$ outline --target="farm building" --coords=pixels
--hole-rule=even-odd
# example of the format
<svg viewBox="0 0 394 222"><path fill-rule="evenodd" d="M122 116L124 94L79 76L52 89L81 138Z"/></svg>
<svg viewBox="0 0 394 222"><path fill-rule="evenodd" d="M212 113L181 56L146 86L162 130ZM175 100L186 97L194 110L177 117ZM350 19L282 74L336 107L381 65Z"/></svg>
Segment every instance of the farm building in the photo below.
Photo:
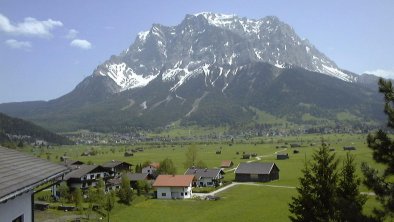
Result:
<svg viewBox="0 0 394 222"><path fill-rule="evenodd" d="M251 154L243 154L242 157L242 159L250 159L251 158Z"/></svg>
<svg viewBox="0 0 394 222"><path fill-rule="evenodd" d="M205 187L208 186L219 186L223 177L224 171L220 169L210 169L204 168L206 169L196 168L189 168L185 173L185 175L194 175L195 177L195 181L193 182L193 186Z"/></svg>
<svg viewBox="0 0 394 222"><path fill-rule="evenodd" d="M107 162L101 165L103 167L108 170L112 171L117 174L119 174L124 171L127 172L129 172L131 170L132 164L125 162L112 160L112 161Z"/></svg>
<svg viewBox="0 0 394 222"><path fill-rule="evenodd" d="M129 157L134 156L134 155L133 151L125 151L124 156L125 157Z"/></svg>
<svg viewBox="0 0 394 222"><path fill-rule="evenodd" d="M46 188L53 185L64 176L64 174L70 170L64 166L52 163L8 148L0 147L0 176L1 180L0 185L0 221L3 222L20 221L29 222L34 221L34 213L33 209L34 203L34 194L38 192L35 188Z"/></svg>
<svg viewBox="0 0 394 222"><path fill-rule="evenodd" d="M286 154L277 154L277 159L280 160L288 159L289 157L288 153L284 153Z"/></svg>
<svg viewBox="0 0 394 222"><path fill-rule="evenodd" d="M101 166L95 165L80 165L78 168L69 173L65 175L64 180L70 188L76 188L78 187L82 189L85 189L91 186L96 186L100 177L104 180L109 179L110 177L114 172L107 169Z"/></svg>
<svg viewBox="0 0 394 222"><path fill-rule="evenodd" d="M153 185L154 188L156 188L157 194L157 198L160 199L187 199L192 197L192 184L194 180L194 175L159 175L155 181Z"/></svg>
<svg viewBox="0 0 394 222"><path fill-rule="evenodd" d="M342 148L344 149L343 150L347 151L356 150L356 148L352 146L346 146Z"/></svg>
<svg viewBox="0 0 394 222"><path fill-rule="evenodd" d="M266 182L279 179L279 169L276 165L275 163L263 163L254 162L250 163L240 163L237 168L235 172L235 180L239 182Z"/></svg>
<svg viewBox="0 0 394 222"><path fill-rule="evenodd" d="M223 160L221 163L221 168L228 168L233 166L235 164L230 160Z"/></svg>

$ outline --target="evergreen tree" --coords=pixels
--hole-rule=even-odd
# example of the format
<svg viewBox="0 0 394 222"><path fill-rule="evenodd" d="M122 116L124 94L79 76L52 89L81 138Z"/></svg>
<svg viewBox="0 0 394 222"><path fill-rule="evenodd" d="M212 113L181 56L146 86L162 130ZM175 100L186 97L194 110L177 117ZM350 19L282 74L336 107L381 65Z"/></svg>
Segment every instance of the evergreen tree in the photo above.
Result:
<svg viewBox="0 0 394 222"><path fill-rule="evenodd" d="M293 215L290 216L291 221L301 221L299 222L315 221L315 216L317 213L315 212L314 203L315 196L313 192L312 175L307 163L305 161L305 167L302 171L304 176L299 179L300 183L300 187L297 187L297 190L300 196L296 197L291 197L293 202L289 204L290 211Z"/></svg>
<svg viewBox="0 0 394 222"><path fill-rule="evenodd" d="M336 171L338 162L335 158L335 154L330 154L329 150L325 143L322 143L322 147L318 151L313 154L313 162L303 170L304 176L300 180L301 187L298 188L299 196L291 199L294 201L290 205L290 211L293 215L289 217L293 221L330 221L335 220L337 209L337 186L338 176Z"/></svg>
<svg viewBox="0 0 394 222"><path fill-rule="evenodd" d="M160 166L157 171L158 174L176 174L176 169L172 160L168 158L167 158L160 162Z"/></svg>
<svg viewBox="0 0 394 222"><path fill-rule="evenodd" d="M382 164L386 167L382 174L378 171L372 168L365 163L362 164L362 170L365 177L364 184L369 188L373 190L377 197L377 200L381 203L382 207L381 209L374 209L375 219L379 220L383 220L386 218L394 218L394 183L392 179L394 175L394 141L382 130L380 130L374 134L368 134L367 141L368 145L373 151L373 159L377 162ZM384 111L388 117L388 127L394 130L394 90L391 81L386 81L383 79L379 79L379 91L384 94L385 104Z"/></svg>
<svg viewBox="0 0 394 222"><path fill-rule="evenodd" d="M360 180L356 175L356 166L354 162L354 157L347 153L346 158L344 161L342 169L339 176L338 193L338 206L339 214L338 212L339 221L356 222L365 221L366 219L362 213L363 206L367 199L365 195L360 194L359 190Z"/></svg>
<svg viewBox="0 0 394 222"><path fill-rule="evenodd" d="M121 180L121 187L118 192L118 197L119 195L120 202L129 205L132 201L132 197L133 195L132 190L130 186L130 181L125 174L123 174Z"/></svg>

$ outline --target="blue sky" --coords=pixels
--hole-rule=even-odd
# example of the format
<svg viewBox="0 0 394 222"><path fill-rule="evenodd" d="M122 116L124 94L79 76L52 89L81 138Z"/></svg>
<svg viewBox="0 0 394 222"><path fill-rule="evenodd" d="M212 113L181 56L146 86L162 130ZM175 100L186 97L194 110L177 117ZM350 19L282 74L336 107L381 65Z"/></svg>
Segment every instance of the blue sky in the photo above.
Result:
<svg viewBox="0 0 394 222"><path fill-rule="evenodd" d="M359 74L366 71L384 76L394 77L394 1L390 0L371 1L367 0L337 0L325 1L307 0L303 1L283 0L268 1L258 0L171 0L161 1L157 0L131 1L126 0L118 1L69 0L65 1L55 0L37 0L33 1L11 0L1 0L0 5L0 103L7 102L54 99L71 91L79 82L92 73L94 69L112 55L119 53L133 43L138 32L147 30L155 23L172 26L181 22L185 15L205 11L237 15L257 19L273 14L292 26L300 36L306 38L340 67Z"/></svg>

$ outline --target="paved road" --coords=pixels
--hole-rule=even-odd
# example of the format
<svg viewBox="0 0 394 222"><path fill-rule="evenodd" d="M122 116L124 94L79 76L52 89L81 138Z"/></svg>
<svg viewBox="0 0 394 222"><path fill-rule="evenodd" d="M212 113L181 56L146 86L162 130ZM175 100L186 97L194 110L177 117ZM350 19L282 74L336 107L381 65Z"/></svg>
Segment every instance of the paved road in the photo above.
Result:
<svg viewBox="0 0 394 222"><path fill-rule="evenodd" d="M230 184L217 190L213 191L209 193L193 193L193 196L197 196L198 197L203 198L209 195L215 196L215 195L228 189L235 186L242 185L254 186L267 187L279 188L286 189L295 189L297 188L293 186L279 185L274 185L257 183L249 182L234 182ZM366 195L371 196L375 196L375 193L371 192L362 192L360 193Z"/></svg>

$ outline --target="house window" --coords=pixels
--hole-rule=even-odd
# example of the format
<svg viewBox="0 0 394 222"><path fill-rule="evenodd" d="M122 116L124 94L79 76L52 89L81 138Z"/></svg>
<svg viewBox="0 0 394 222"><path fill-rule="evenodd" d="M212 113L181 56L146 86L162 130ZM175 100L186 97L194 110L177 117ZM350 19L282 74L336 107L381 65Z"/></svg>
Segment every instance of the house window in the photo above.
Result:
<svg viewBox="0 0 394 222"><path fill-rule="evenodd" d="M166 193L162 193L162 196L165 197L166 195Z"/></svg>
<svg viewBox="0 0 394 222"><path fill-rule="evenodd" d="M14 222L23 222L24 220L24 215L23 214L13 220L11 221Z"/></svg>
<svg viewBox="0 0 394 222"><path fill-rule="evenodd" d="M185 192L185 196L189 195L188 194L188 192Z"/></svg>
<svg viewBox="0 0 394 222"><path fill-rule="evenodd" d="M184 195L182 191L181 194L182 197Z"/></svg>
<svg viewBox="0 0 394 222"><path fill-rule="evenodd" d="M207 182L207 185L212 185L214 183L210 182Z"/></svg>
<svg viewBox="0 0 394 222"><path fill-rule="evenodd" d="M96 177L99 178L101 177L101 174L96 174Z"/></svg>

